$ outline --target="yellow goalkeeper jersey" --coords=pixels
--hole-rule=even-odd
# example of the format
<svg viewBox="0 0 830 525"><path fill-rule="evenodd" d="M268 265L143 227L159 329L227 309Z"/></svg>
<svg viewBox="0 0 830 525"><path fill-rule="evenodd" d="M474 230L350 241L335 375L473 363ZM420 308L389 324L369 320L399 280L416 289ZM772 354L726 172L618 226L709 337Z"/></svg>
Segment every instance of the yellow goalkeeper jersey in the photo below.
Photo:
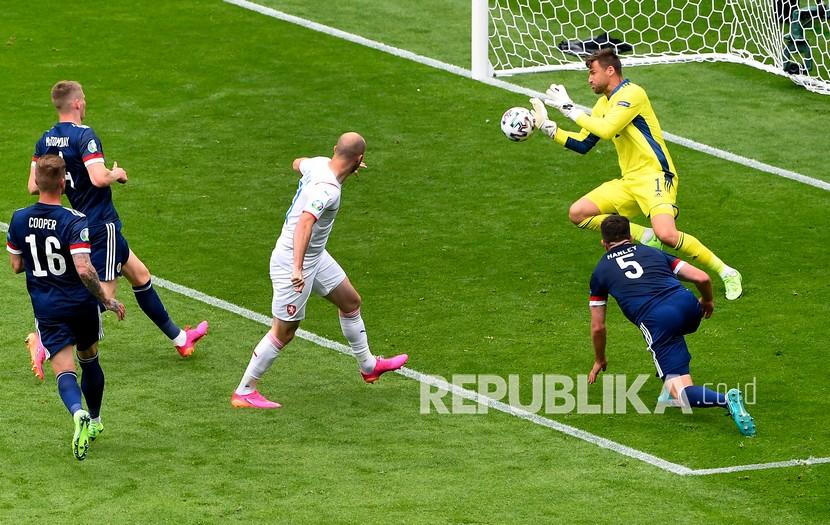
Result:
<svg viewBox="0 0 830 525"><path fill-rule="evenodd" d="M583 128L579 133L557 130L554 140L569 149L583 154L590 150L600 139L611 139L616 149L623 178L629 178L647 174L664 173L669 181L676 174L675 167L667 149L659 123L644 89L626 79L611 93L610 99L604 95L599 98L593 108L592 115L583 114L575 122Z"/></svg>

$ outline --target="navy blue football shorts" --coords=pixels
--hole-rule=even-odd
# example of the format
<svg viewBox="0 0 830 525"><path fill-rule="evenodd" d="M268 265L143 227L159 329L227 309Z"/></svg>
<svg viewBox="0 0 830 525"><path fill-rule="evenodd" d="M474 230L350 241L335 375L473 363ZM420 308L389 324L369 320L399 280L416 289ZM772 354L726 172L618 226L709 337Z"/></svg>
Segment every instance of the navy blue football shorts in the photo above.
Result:
<svg viewBox="0 0 830 525"><path fill-rule="evenodd" d="M691 358L684 336L696 331L700 324L702 317L702 309L698 300L694 294L687 290L673 294L650 309L640 321L639 326L648 345L647 349L652 355L658 377L663 381L668 376L672 376L689 374L689 366Z"/></svg>
<svg viewBox="0 0 830 525"><path fill-rule="evenodd" d="M98 273L100 281L112 281L121 275L122 267L129 257L129 249L128 242L121 233L121 225L119 221L89 227L91 248L91 261Z"/></svg>
<svg viewBox="0 0 830 525"><path fill-rule="evenodd" d="M57 318L35 319L36 327L42 344L46 351L49 358L67 346L73 345L80 351L85 351L103 337L103 331L100 313L97 302L91 302L79 306L73 310L73 314Z"/></svg>

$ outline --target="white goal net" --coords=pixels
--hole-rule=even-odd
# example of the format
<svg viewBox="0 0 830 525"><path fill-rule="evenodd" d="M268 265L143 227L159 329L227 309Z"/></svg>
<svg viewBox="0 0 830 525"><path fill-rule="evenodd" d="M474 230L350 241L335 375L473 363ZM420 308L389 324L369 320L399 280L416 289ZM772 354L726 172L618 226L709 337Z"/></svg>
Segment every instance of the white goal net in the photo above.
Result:
<svg viewBox="0 0 830 525"><path fill-rule="evenodd" d="M493 73L497 76L562 69L582 69L584 56L602 47L616 46L624 65L641 65L691 61L725 61L745 64L777 74L789 76L794 82L819 93L830 94L830 6L822 0L612 0L488 0L487 5L487 45L476 47L474 26L473 62L475 71L476 53L485 53ZM477 1L480 9L484 0L473 0L475 27Z"/></svg>

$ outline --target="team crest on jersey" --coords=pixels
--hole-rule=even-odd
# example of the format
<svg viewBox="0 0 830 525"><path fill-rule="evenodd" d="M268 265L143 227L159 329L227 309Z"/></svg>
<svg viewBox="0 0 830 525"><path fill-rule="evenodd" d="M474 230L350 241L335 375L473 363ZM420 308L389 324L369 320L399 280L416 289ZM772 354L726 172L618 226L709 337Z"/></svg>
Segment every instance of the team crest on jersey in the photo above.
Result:
<svg viewBox="0 0 830 525"><path fill-rule="evenodd" d="M296 312L297 311L297 307L295 305L291 304L290 304L286 306L286 309L289 316L293 316Z"/></svg>
<svg viewBox="0 0 830 525"><path fill-rule="evenodd" d="M80 235L80 239L85 242L89 242L89 235L88 228L85 228L81 230Z"/></svg>
<svg viewBox="0 0 830 525"><path fill-rule="evenodd" d="M320 200L316 200L312 202L312 207L320 213L323 209L324 205L322 201Z"/></svg>
<svg viewBox="0 0 830 525"><path fill-rule="evenodd" d="M97 144L96 144L94 139L90 140L87 146L88 151L91 153L95 153L98 151Z"/></svg>
<svg viewBox="0 0 830 525"><path fill-rule="evenodd" d="M630 107L630 103L626 101L620 101L616 104L619 106L626 107Z"/></svg>

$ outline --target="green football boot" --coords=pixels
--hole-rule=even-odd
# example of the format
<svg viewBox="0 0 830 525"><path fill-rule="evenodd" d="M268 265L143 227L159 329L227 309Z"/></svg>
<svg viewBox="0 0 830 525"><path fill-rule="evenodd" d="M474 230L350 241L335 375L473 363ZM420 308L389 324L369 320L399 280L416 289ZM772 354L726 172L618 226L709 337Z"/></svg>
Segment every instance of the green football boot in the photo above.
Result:
<svg viewBox="0 0 830 525"><path fill-rule="evenodd" d="M99 421L93 421L91 420L89 424L89 430L88 432L90 441L95 441L96 438L103 432L104 428L103 424Z"/></svg>
<svg viewBox="0 0 830 525"><path fill-rule="evenodd" d="M660 250L664 250L664 245L656 235L657 234L653 234L650 240L646 242L641 242L641 244Z"/></svg>
<svg viewBox="0 0 830 525"><path fill-rule="evenodd" d="M746 409L743 400L742 395L739 389L733 388L728 391L726 395L727 405L730 414L735 423L742 435L750 437L754 436L756 432L756 428L752 417Z"/></svg>
<svg viewBox="0 0 830 525"><path fill-rule="evenodd" d="M73 453L80 462L85 459L89 448L90 440L89 433L90 415L84 410L78 410L73 417L75 426L72 444Z"/></svg>
<svg viewBox="0 0 830 525"><path fill-rule="evenodd" d="M674 406L678 406L678 405L667 388L663 388L657 400L658 405Z"/></svg>
<svg viewBox="0 0 830 525"><path fill-rule="evenodd" d="M737 270L733 270L732 272L723 277L722 277L725 288L725 293L726 299L732 301L738 299L742 294L742 276Z"/></svg>

